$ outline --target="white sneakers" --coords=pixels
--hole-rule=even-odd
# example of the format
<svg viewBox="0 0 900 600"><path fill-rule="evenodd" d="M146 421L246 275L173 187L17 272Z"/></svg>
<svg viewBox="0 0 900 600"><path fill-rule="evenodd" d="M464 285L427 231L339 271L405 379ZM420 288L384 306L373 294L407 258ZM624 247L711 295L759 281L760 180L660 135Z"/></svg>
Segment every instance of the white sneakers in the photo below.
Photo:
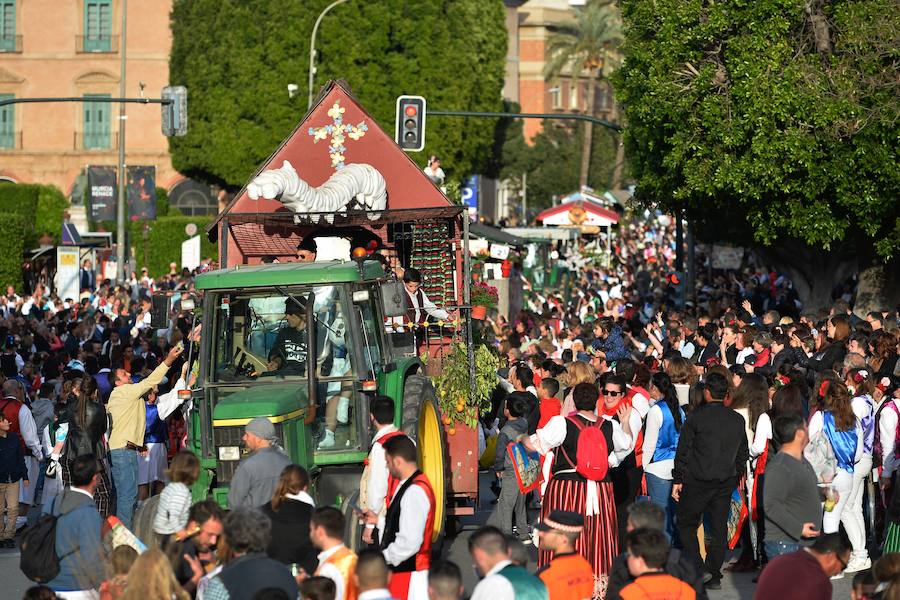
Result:
<svg viewBox="0 0 900 600"><path fill-rule="evenodd" d="M871 568L871 561L866 553L859 555L852 553L850 559L844 572L847 573L852 573L865 570Z"/></svg>
<svg viewBox="0 0 900 600"><path fill-rule="evenodd" d="M318 443L318 449L324 449L333 447L335 444L335 433L331 431L326 429L324 433L324 438Z"/></svg>

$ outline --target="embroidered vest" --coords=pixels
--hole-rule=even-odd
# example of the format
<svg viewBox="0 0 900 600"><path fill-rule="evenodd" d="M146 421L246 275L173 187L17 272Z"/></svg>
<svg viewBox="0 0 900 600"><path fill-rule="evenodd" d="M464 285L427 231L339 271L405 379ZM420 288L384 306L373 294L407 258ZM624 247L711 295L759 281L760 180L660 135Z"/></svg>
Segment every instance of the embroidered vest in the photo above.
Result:
<svg viewBox="0 0 900 600"><path fill-rule="evenodd" d="M356 600L357 596L357 592L353 576L357 561L357 555L345 546L337 551L326 559L316 570L315 575L319 576L321 568L325 564L332 564L339 570L344 582L344 600Z"/></svg>
<svg viewBox="0 0 900 600"><path fill-rule="evenodd" d="M396 494L390 502L385 519L385 530L382 535L381 542L381 550L385 549L394 542L399 532L400 524L401 502L403 496L412 485L417 485L424 491L429 501L429 511L426 521L422 545L416 554L392 568L393 572L397 573L427 570L430 565L430 560L435 512L435 499L433 491L427 477L420 471L416 471L404 484L397 489Z"/></svg>
<svg viewBox="0 0 900 600"><path fill-rule="evenodd" d="M831 411L823 411L824 431L832 446L837 464L837 466L850 473L854 472L855 457L858 440L857 432L855 427L847 431L836 431L834 417Z"/></svg>
<svg viewBox="0 0 900 600"><path fill-rule="evenodd" d="M875 436L873 447L874 460L876 461L875 466L882 466L884 461L883 450L883 442L880 431L880 420L882 411L889 407L897 416L898 424L894 432L894 440L893 455L895 459L900 459L900 412L895 401L888 397L876 411L874 428Z"/></svg>
<svg viewBox="0 0 900 600"><path fill-rule="evenodd" d="M414 294L410 294L409 291L404 289L407 296L406 300L407 302L406 321L419 324L425 319L420 317L420 314L424 312L422 309L424 302L424 295L422 290L420 287ZM415 300L414 302L413 296L415 296Z"/></svg>
<svg viewBox="0 0 900 600"><path fill-rule="evenodd" d="M497 574L505 578L513 587L516 600L548 600L548 594L547 589L543 581L538 577L531 574L522 567L511 564L500 570Z"/></svg>
<svg viewBox="0 0 900 600"><path fill-rule="evenodd" d="M360 495L360 506L365 507L368 503L368 483L370 466L368 456L364 462L364 470L361 478ZM381 514L383 515L396 489L399 482L395 477L389 474L388 479L387 491L382 508ZM373 442L372 447L376 445L382 445L390 439L399 435L406 435L401 431L389 432L377 440Z"/></svg>
<svg viewBox="0 0 900 600"><path fill-rule="evenodd" d="M873 454L875 431L874 404L870 395L864 395L859 397L865 402L868 409L868 414L860 420L861 427L863 432L863 450L865 454Z"/></svg>
<svg viewBox="0 0 900 600"><path fill-rule="evenodd" d="M676 430L674 418L668 405L663 399L655 405L659 407L662 413L663 421L659 431L655 449L650 462L658 462L664 460L674 459L679 441L679 432ZM679 407L682 422L683 424L685 418L684 411Z"/></svg>
<svg viewBox="0 0 900 600"><path fill-rule="evenodd" d="M158 407L156 403L152 404L146 403L146 423L144 443L163 443L167 440L168 436L167 426L165 422L158 417Z"/></svg>

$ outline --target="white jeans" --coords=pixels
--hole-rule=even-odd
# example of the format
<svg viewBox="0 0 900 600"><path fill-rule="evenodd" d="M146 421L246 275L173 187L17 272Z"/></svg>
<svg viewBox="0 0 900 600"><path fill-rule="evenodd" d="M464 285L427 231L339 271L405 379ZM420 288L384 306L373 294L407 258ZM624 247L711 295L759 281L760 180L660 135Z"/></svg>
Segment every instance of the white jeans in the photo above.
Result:
<svg viewBox="0 0 900 600"><path fill-rule="evenodd" d="M865 542L866 536L862 508L862 494L865 477L871 473L872 457L868 455L864 455L854 467L854 473L850 473L840 468L837 469L837 474L832 483L840 496L832 512L824 512L823 521L823 532L827 534L837 532L839 528L839 523L843 523L852 546L854 555L863 558L867 556Z"/></svg>

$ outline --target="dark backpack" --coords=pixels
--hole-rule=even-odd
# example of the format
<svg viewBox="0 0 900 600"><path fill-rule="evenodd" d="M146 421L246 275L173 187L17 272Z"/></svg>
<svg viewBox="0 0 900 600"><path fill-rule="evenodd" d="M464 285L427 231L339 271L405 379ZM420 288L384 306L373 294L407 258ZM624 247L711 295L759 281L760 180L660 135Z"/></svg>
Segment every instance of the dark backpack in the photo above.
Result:
<svg viewBox="0 0 900 600"><path fill-rule="evenodd" d="M57 497L52 502L50 512L39 517L36 523L25 530L20 546L20 569L28 579L37 583L44 584L54 579L59 575L61 561L63 557L59 557L56 551L56 535L58 519L62 516L53 514Z"/></svg>
<svg viewBox="0 0 900 600"><path fill-rule="evenodd" d="M575 469L577 473L591 481L601 481L606 477L608 470L608 449L606 439L601 430L602 417L598 417L596 425L584 426L578 419L567 417L576 427L579 431L576 453L576 461L572 461L562 446L560 447L566 459Z"/></svg>

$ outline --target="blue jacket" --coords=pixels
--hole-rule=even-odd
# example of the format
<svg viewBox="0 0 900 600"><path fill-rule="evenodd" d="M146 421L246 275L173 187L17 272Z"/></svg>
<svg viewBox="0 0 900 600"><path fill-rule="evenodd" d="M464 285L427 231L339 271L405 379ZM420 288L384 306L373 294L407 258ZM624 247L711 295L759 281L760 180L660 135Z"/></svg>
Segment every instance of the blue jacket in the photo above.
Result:
<svg viewBox="0 0 900 600"><path fill-rule="evenodd" d="M92 498L68 487L62 494L43 506L42 512L58 515L56 530L56 551L60 559L60 572L56 578L46 584L55 592L97 589L106 577L105 568L105 557L101 537L101 517Z"/></svg>

